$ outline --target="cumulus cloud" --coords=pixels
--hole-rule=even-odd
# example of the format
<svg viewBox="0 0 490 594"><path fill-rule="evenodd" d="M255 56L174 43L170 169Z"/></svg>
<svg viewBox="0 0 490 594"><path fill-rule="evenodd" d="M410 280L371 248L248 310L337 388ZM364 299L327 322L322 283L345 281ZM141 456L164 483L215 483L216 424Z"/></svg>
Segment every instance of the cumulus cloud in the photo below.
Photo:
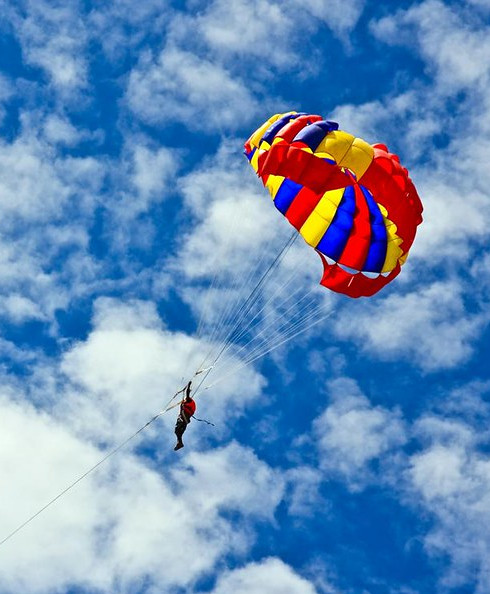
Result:
<svg viewBox="0 0 490 594"><path fill-rule="evenodd" d="M230 52L248 55L261 56L268 62L274 62L279 65L292 58L292 51L288 46L288 36L292 31L294 25L288 13L288 6L281 6L274 2L267 2L263 0L256 0L250 3L242 1L225 2L225 0L213 0L203 13L195 18L195 23L201 31L204 38L210 46L223 52Z"/></svg>
<svg viewBox="0 0 490 594"><path fill-rule="evenodd" d="M0 301L0 306L4 311L4 315L9 319L15 323L18 323L27 320L42 320L46 318L38 304L28 298L18 294L10 294L4 299Z"/></svg>
<svg viewBox="0 0 490 594"><path fill-rule="evenodd" d="M337 35L342 36L354 29L363 11L365 3L364 0L355 0L347 5L340 0L329 1L323 0L308 0L305 2L294 1L296 10L304 8L311 13L312 16L319 19L327 24Z"/></svg>
<svg viewBox="0 0 490 594"><path fill-rule="evenodd" d="M257 113L259 105L245 85L221 66L187 51L169 45L155 59L149 54L144 54L138 64L130 73L126 97L131 110L144 121L151 124L165 125L171 122L178 122L192 130L218 131L235 129L244 124L244 118L249 120Z"/></svg>
<svg viewBox="0 0 490 594"><path fill-rule="evenodd" d="M50 113L44 120L43 125L43 132L46 139L50 145L58 145L70 147L77 146L80 142L87 141L93 142L96 145L100 143L103 138L103 134L102 130L97 130L93 132L74 125L66 115L59 113ZM42 113L38 116L43 119Z"/></svg>
<svg viewBox="0 0 490 594"><path fill-rule="evenodd" d="M372 462L389 456L390 452L400 447L407 439L404 425L400 413L380 406L373 406L360 390L357 384L349 378L340 378L330 381L328 387L333 401L314 422L313 428L317 441L320 468L329 475L339 476L355 491L372 478Z"/></svg>
<svg viewBox="0 0 490 594"><path fill-rule="evenodd" d="M282 478L243 446L234 443L212 452L189 456L179 469L167 458L162 468L151 470L143 461L123 452L96 475L89 477L2 547L1 590L41 594L76 587L111 592L130 592L145 579L147 592L157 583L160 589L189 585L206 572L211 571L222 556L247 551L255 538L249 524L250 520L271 521L282 494ZM60 423L29 406L16 404L4 392L0 406L4 423L0 452L3 495L2 536L6 535L102 457L103 453L73 435L65 422ZM247 518L248 528L227 518L226 511Z"/></svg>
<svg viewBox="0 0 490 594"><path fill-rule="evenodd" d="M490 548L487 527L489 520L489 500L490 462L484 446L488 438L488 405L477 415L484 424L481 428L474 418L471 425L459 418L427 415L418 420L414 427L414 434L423 445L410 458L406 474L407 482L407 501L431 516L433 524L423 540L429 554L437 557L444 556L448 561L440 581L446 587L453 588L472 583L475 592L482 593L490 588L488 563Z"/></svg>
<svg viewBox="0 0 490 594"><path fill-rule="evenodd" d="M456 282L436 282L415 292L411 292L405 295L392 294L380 302L367 303L357 310L355 316L343 314L336 324L336 331L339 336L351 339L358 343L361 348L372 351L385 358L396 357L405 357L426 371L455 367L468 359L472 354L474 341L480 334L488 320L485 314L470 315L466 312L462 287Z"/></svg>
<svg viewBox="0 0 490 594"><path fill-rule="evenodd" d="M24 60L30 65L38 67L44 70L56 91L66 98L84 89L88 83L88 62L85 50L88 39L88 34L84 22L79 13L79 3L75 0L56 6L48 2L27 0L14 8L10 6L7 12L22 46Z"/></svg>
<svg viewBox="0 0 490 594"><path fill-rule="evenodd" d="M141 143L134 146L133 159L133 166L132 181L138 193L142 198L147 200L151 197L156 197L160 200L165 194L169 184L169 180L175 176L177 158L176 153L170 149L163 147L153 150Z"/></svg>
<svg viewBox="0 0 490 594"><path fill-rule="evenodd" d="M230 592L237 594L259 594L266 591L271 594L314 594L318 591L311 582L297 574L294 570L279 559L272 557L263 560L259 563L250 563L244 567L226 572L219 579L211 594L226 594Z"/></svg>
<svg viewBox="0 0 490 594"><path fill-rule="evenodd" d="M435 77L444 90L455 91L472 86L488 76L489 71L490 45L487 28L480 22L475 23L475 19L463 8L448 5L438 0L427 0L423 2L372 23L371 27L376 36L386 42L394 44L403 43L412 45L416 36L418 50L434 71Z"/></svg>
<svg viewBox="0 0 490 594"><path fill-rule="evenodd" d="M90 11L87 16L88 28L93 36L101 46L105 56L112 63L119 65L128 57L143 46L150 36L159 39L163 37L166 27L175 15L169 0L148 0L143 3L136 4L131 0L120 0L116 3L101 3L90 7Z"/></svg>
<svg viewBox="0 0 490 594"><path fill-rule="evenodd" d="M13 85L9 79L3 75L0 74L0 124L6 116L7 112L5 105L14 94Z"/></svg>
<svg viewBox="0 0 490 594"><path fill-rule="evenodd" d="M299 58L298 48L303 47L317 31L327 26L337 35L345 37L355 26L363 9L363 0L351 2L347 8L339 2L327 2L323 0L310 0L300 3L295 0L280 3L257 0L252 2L215 0L204 5L195 15L175 13L169 20L166 45L158 55L144 53L130 73L126 95L128 107L146 123L163 127L172 122L179 122L191 130L227 132L241 128L265 110L278 110L284 102L278 99L273 102L265 95L263 83L271 79L271 69L288 70L301 69L302 75L316 68L314 61L306 62ZM245 84L245 71L251 72L251 82ZM311 45L311 53L318 51ZM332 43L332 53L337 47Z"/></svg>
<svg viewBox="0 0 490 594"><path fill-rule="evenodd" d="M16 323L28 318L51 319L55 310L65 306L71 295L79 293L80 285L94 282L97 266L88 253L89 238L88 227L97 204L97 197L103 181L105 169L102 163L91 157L77 157L59 154L56 148L39 133L39 128L33 125L30 117L22 117L22 130L18 137L11 142L3 141L0 145L0 204L2 240L0 244L0 274L2 285L3 311L12 314L12 320ZM63 253L65 264L62 269L54 269L53 263ZM61 281L69 277L72 281L71 290ZM20 306L18 295L22 295L22 316ZM35 308L27 306L28 301L36 304Z"/></svg>
<svg viewBox="0 0 490 594"><path fill-rule="evenodd" d="M25 134L19 137L11 144L4 142L0 144L1 181L0 186L0 206L3 216L3 224L22 217L26 222L55 220L62 217L63 210L69 206L74 193L78 192L77 208L82 211L84 204L90 208L90 190L96 191L101 180L101 166L91 157L81 158L67 157L63 159L56 159L57 155L50 145L42 142L32 134L28 128Z"/></svg>
<svg viewBox="0 0 490 594"><path fill-rule="evenodd" d="M61 363L61 373L70 382L65 385L64 395L58 404L56 414L70 421L78 432L99 442L121 439L136 429L135 424L143 424L164 406L198 368L209 348L209 343L192 338L184 334L171 332L165 329L153 303L137 301L125 302L101 298L96 303L92 331L85 341L73 345L65 354ZM225 435L229 430L229 426L260 394L264 379L251 369L243 369L240 373L233 375L227 382L199 395L197 402L217 426L214 435ZM171 429L175 414L162 417L167 430L153 435L168 448L173 437ZM194 422L195 439L206 440L210 433ZM195 390L200 380L199 376L194 383Z"/></svg>
<svg viewBox="0 0 490 594"><path fill-rule="evenodd" d="M178 266L190 277L209 275L214 271L217 263L231 273L241 268L247 267L249 261L256 261L268 243L274 244L274 240L284 229L262 188L253 174L247 167L244 159L237 162L236 156L240 156L239 141L223 143L217 153L200 167L181 180L181 190L183 194L188 215L188 223L185 235L181 240L182 248L178 256Z"/></svg>
<svg viewBox="0 0 490 594"><path fill-rule="evenodd" d="M256 69L263 75L267 76L264 63L281 70L299 66L308 68L301 59L298 49L301 45L308 45L310 36L323 27L328 27L337 36L344 37L355 27L364 7L364 0L355 0L347 6L338 1L312 0L303 1L289 0L280 3L257 0L246 2L242 0L225 1L215 0L206 4L203 10L195 16L177 19L171 29L174 36L182 41L191 29L198 31L209 48L215 51L220 58L227 61L232 57L248 58L254 60Z"/></svg>
<svg viewBox="0 0 490 594"><path fill-rule="evenodd" d="M130 592L145 578L146 588L188 586L204 574L209 574L223 556L248 553L254 541L254 522L274 522L274 513L283 496L285 480L281 472L272 469L247 448L233 442L217 449L205 451L209 435L194 421L188 430L187 448L178 460L172 451L174 414L165 416L140 437L146 439L146 452L154 449L153 460L135 457L129 446L29 526L28 547L21 532L4 547L1 589L39 594L76 586L110 592L117 588L122 592ZM183 369L194 369L205 345L183 334L168 332L152 303L137 301L123 302L107 298L97 301L93 317L93 328L85 340L69 345L60 362L47 358L36 360L29 382L17 383L2 375L3 395L0 406L5 425L0 453L0 468L9 487L4 489L4 509L10 511L1 518L1 531L4 536L104 456L109 446L125 438L157 412L181 384ZM251 370L197 401L217 425L214 435L223 437L238 414L259 395L263 380ZM39 409L25 404L27 390ZM25 570L34 563L37 570Z"/></svg>
<svg viewBox="0 0 490 594"><path fill-rule="evenodd" d="M469 3L477 8L482 10L483 13L488 12L490 9L490 5L487 0L469 0Z"/></svg>
<svg viewBox="0 0 490 594"><path fill-rule="evenodd" d="M130 276L142 272L131 268L132 258L126 259L128 242L132 239L147 251L151 247L155 234L155 225L143 217L168 197L180 163L179 153L171 148L156 145L143 135L129 135L119 158L72 155L82 143L93 142L97 151L103 134L76 125L63 111L48 112L39 110L21 112L19 135L10 142L5 140L0 143L0 203L2 240L0 244L0 276L2 282L0 315L10 316L12 322L17 324L29 319L39 319L53 324L55 310L65 308L76 299L113 287L131 285ZM109 259L101 260L94 254L94 247L99 253L101 248L117 253L117 267L127 265L126 277L114 280L113 262ZM22 295L24 315L20 315L18 295ZM139 288L148 288L148 279L141 278ZM36 310L25 308L28 300L36 304ZM101 228L92 229L96 219ZM63 267L58 266L59 258L63 258Z"/></svg>
<svg viewBox="0 0 490 594"><path fill-rule="evenodd" d="M108 191L101 199L103 205L105 240L113 251L117 254L121 264L126 268L127 274L131 274L134 262L131 258L127 258L129 246L133 246L145 253L151 250L160 230L167 231L164 220L165 214L153 218L155 211L175 193L175 188L182 163L181 152L173 147L159 145L144 135L127 132L124 148L119 158L109 162L106 169L109 182Z"/></svg>
<svg viewBox="0 0 490 594"><path fill-rule="evenodd" d="M288 470L286 474L287 479L290 490L287 496L288 509L288 513L293 516L302 517L313 517L316 513L321 504L322 513L325 514L331 510L331 506L320 494L320 487L324 478L323 474L318 469L307 466L297 466Z"/></svg>

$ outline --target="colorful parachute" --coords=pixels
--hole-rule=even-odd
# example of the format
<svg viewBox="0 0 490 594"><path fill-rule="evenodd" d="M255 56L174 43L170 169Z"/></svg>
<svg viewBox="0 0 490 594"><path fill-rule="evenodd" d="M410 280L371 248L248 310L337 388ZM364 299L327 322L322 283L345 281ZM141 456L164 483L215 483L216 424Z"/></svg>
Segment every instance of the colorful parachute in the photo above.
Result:
<svg viewBox="0 0 490 594"><path fill-rule="evenodd" d="M289 112L284 114L276 114L255 131L245 144L245 153L252 166L270 192L276 207L319 254L324 264L324 272L321 284L335 291L354 297L373 295L398 275L415 237L417 225L421 223L423 207L406 169L401 166L397 156L389 153L387 147L381 144L370 145L363 140L338 129L338 123L324 120L321 116L303 113Z"/></svg>

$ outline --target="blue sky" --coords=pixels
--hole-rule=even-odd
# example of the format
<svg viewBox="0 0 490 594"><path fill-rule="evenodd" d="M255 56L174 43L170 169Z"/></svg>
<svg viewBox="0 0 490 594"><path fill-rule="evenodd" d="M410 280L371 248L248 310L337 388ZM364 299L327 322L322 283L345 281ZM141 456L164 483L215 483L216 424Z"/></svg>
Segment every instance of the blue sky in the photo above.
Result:
<svg viewBox="0 0 490 594"><path fill-rule="evenodd" d="M322 266L314 252L297 240L260 294L260 308L250 339L264 329L268 342L233 345L209 376L197 398L199 414L217 427L191 422L182 452L173 453L175 409L0 548L0 593L345 594L486 593L490 591L489 325L490 131L490 1L253 0L76 2L0 1L0 318L1 505L0 540L161 409L231 326L220 314L236 311L291 233L242 155L243 141L272 114L294 109L321 114L369 142L385 142L409 169L424 204L424 220L402 275L372 299L349 300L318 287ZM291 303L330 317L256 360L285 335L277 329L298 310Z"/></svg>

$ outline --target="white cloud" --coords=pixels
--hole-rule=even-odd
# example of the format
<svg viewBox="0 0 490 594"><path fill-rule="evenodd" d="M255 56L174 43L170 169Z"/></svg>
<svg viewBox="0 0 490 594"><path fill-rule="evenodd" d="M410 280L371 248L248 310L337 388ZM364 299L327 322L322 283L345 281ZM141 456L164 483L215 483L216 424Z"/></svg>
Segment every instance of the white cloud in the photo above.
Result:
<svg viewBox="0 0 490 594"><path fill-rule="evenodd" d="M240 269L245 269L258 260L268 243L273 244L276 237L284 230L280 216L271 206L269 197L248 168L245 159L236 163L235 143L222 146L212 162L189 174L182 182L181 188L184 194L189 220L185 236L181 241L183 249L179 255L179 265L189 277L208 275L215 270L217 264L231 274Z"/></svg>
<svg viewBox="0 0 490 594"><path fill-rule="evenodd" d="M99 299L95 304L94 328L85 341L74 345L65 353L60 369L69 382L65 387L64 394L58 405L56 415L69 420L79 433L99 441L121 439L143 424L163 407L182 384L191 378L209 349L209 344L180 333L169 332L163 326L153 303L134 301L126 303L111 299ZM260 394L265 380L251 369L244 369L211 390L203 391L197 396L198 414L210 419L216 424L211 434L223 436L229 432L230 425ZM177 412L172 412L161 418L150 434L167 448L173 440L173 424ZM209 429L194 422L189 429L194 443L206 442L210 434ZM194 380L194 390L198 387L201 377Z"/></svg>
<svg viewBox="0 0 490 594"><path fill-rule="evenodd" d="M85 51L88 38L88 34L83 20L79 14L79 3L75 0L56 6L43 0L28 0L14 10L10 9L10 18L22 47L24 60L30 65L42 68L48 75L55 89L67 98L85 88L88 82L88 74L87 55Z"/></svg>
<svg viewBox="0 0 490 594"><path fill-rule="evenodd" d="M464 173L463 163L456 165L458 176L445 171L451 165L447 163L439 167L426 169L418 175L418 187L424 202L424 222L421 226L412 253L419 258L423 258L429 265L443 266L448 262L465 264L472 256L474 241L483 244L488 240L488 228L487 221L490 221L490 209L488 205L488 196L470 181L470 185L461 182L461 177ZM463 151L461 158L466 166L466 156ZM470 199L462 198L467 194Z"/></svg>
<svg viewBox="0 0 490 594"><path fill-rule="evenodd" d="M0 124L5 117L7 112L5 107L5 103L12 97L14 93L13 86L9 79L0 73Z"/></svg>
<svg viewBox="0 0 490 594"><path fill-rule="evenodd" d="M53 143L61 138L48 140L44 134L44 124L50 121L37 112L21 114L21 130L14 142L0 142L0 228L2 235L0 246L0 274L4 314L11 315L13 323L22 322L22 318L33 318L51 320L56 309L65 307L71 298L84 292L90 284L95 282L100 267L89 254L89 230L106 171L104 160L91 157L75 157L61 154ZM64 265L61 269L53 264L63 254ZM19 295L21 294L24 314L20 315ZM64 139L71 142L69 124ZM36 304L27 311L26 306L29 301Z"/></svg>
<svg viewBox="0 0 490 594"><path fill-rule="evenodd" d="M99 130L91 132L80 127L74 126L70 120L64 114L50 113L45 119L43 123L43 132L45 137L49 144L54 145L59 144L64 146L73 147L83 141L89 141L96 145L103 139L103 131ZM42 118L41 113L38 117Z"/></svg>
<svg viewBox="0 0 490 594"><path fill-rule="evenodd" d="M180 167L182 163L180 150L156 144L144 135L126 133L124 149L119 159L112 161L107 165L107 173L110 178L110 191L103 199L105 213L106 239L127 271L128 275L132 273L132 259L127 257L128 249L135 248L149 254L159 233L158 228L164 226L163 220L152 217L154 208L159 206L175 192ZM143 277L139 284L144 285Z"/></svg>
<svg viewBox="0 0 490 594"><path fill-rule="evenodd" d="M142 198L148 200L151 196L161 200L165 194L172 179L175 175L178 161L175 151L163 147L153 150L146 146L141 144L134 145L133 162L133 168L132 181L139 194Z"/></svg>
<svg viewBox="0 0 490 594"><path fill-rule="evenodd" d="M258 563L250 563L244 567L226 572L219 579L211 594L228 594L232 592L236 594L262 594L266 592L270 594L315 594L317 590L312 583L297 574L294 570L279 559L271 557L263 560Z"/></svg>
<svg viewBox="0 0 490 594"><path fill-rule="evenodd" d="M215 0L207 4L198 16L176 19L171 28L173 35L182 43L189 41L189 31L198 31L207 44L222 59L228 62L230 57L250 58L254 60L255 74L269 78L270 74L264 66L268 64L276 68L287 70L293 68L300 67L304 70L312 66L300 58L299 47L308 46L310 37L326 25L337 35L344 38L356 25L364 6L363 0L354 0L347 5L337 0L286 0L280 3L262 0L235 0L231 1Z"/></svg>
<svg viewBox="0 0 490 594"><path fill-rule="evenodd" d="M42 222L65 223L65 216L72 223L74 211L79 217L91 215L96 203L96 198L101 188L105 171L105 161L90 156L80 157L60 154L55 146L41 134L51 125L64 124L64 140L68 141L72 131L75 135L84 134L81 130L76 131L68 121L52 116L43 119L43 113L26 111L21 113L21 131L13 142L0 142L0 211L2 215L2 225L4 232L9 232L12 224L21 221L25 224ZM58 143L59 137L53 141Z"/></svg>
<svg viewBox="0 0 490 594"><path fill-rule="evenodd" d="M1 403L3 426L3 437L0 451L4 510L1 523L2 538L53 497L68 483L72 481L78 468L85 468L96 462L97 452L78 441L63 428L45 415L36 413L31 407L16 405L3 396ZM100 508L90 502L91 486L88 480L66 500L67 505L58 510L58 514L47 512L43 521L31 524L24 533L2 546L2 570L0 579L2 590L33 592L49 591L53 576L58 583L65 584L67 571L76 581L86 579L91 558L79 553L85 550L90 540L94 522L100 521ZM66 560L74 560L79 554L78 563L73 562L70 569ZM38 559L38 563L31 563L34 558Z"/></svg>
<svg viewBox="0 0 490 594"><path fill-rule="evenodd" d="M314 517L320 506L324 515L331 511L331 506L320 494L320 486L324 477L317 469L306 466L297 466L288 470L286 474L290 491L287 498L288 508L288 513L293 516L306 517Z"/></svg>
<svg viewBox="0 0 490 594"><path fill-rule="evenodd" d="M56 154L49 145L44 144L34 137L27 135L16 139L13 144L0 143L0 206L4 225L6 220L21 217L26 220L47 220L59 218L62 211L69 201L71 192L66 182L68 177L77 184L77 172L82 173L81 180L83 184L89 183L93 187L96 180L100 178L100 168L92 158L56 160ZM83 169L89 168L88 175L83 175Z"/></svg>
<svg viewBox="0 0 490 594"><path fill-rule="evenodd" d="M448 5L438 0L427 0L404 11L400 11L371 24L371 28L377 37L388 43L395 44L402 43L415 46L433 71L437 81L444 90L454 92L469 87L488 79L490 54L490 43L488 37L488 29L480 23L475 23L475 19L462 6L459 10L457 5Z"/></svg>
<svg viewBox="0 0 490 594"><path fill-rule="evenodd" d="M163 38L168 22L175 15L168 0L147 0L138 4L131 0L119 0L118 2L106 3L100 3L91 7L87 17L88 28L93 36L101 45L106 57L113 63L120 64L124 58L134 55L150 36L158 39Z"/></svg>
<svg viewBox="0 0 490 594"><path fill-rule="evenodd" d="M449 394L444 394L439 405L442 411L448 414L456 415L459 419L464 420L468 423L480 428L479 434L482 434L482 427L487 425L486 418L490 416L490 405L485 401L484 396L489 392L490 386L490 382L477 379L474 379L466 384L452 388Z"/></svg>
<svg viewBox="0 0 490 594"><path fill-rule="evenodd" d="M294 25L288 13L289 6L261 0L256 0L249 2L241 0L230 2L223 0L214 0L201 15L195 18L194 26L197 25L207 43L212 47L226 53L231 52L239 54L259 56L267 62L283 65L286 60L293 58L292 48L288 48L288 37L291 33Z"/></svg>
<svg viewBox="0 0 490 594"><path fill-rule="evenodd" d="M136 584L146 580L148 591L158 584L158 588L186 587L205 573L210 573L221 556L247 552L254 540L253 525L255 521L271 521L282 492L281 476L246 449L234 443L213 452L191 455L174 467L173 451L165 457L160 468L148 469L144 462L124 452L82 482L2 546L0 584L2 591L40 594L77 587L106 592L133 592ZM65 420L61 424L28 406L15 404L3 395L0 404L3 422L2 440L0 448L3 514L0 522L2 538L101 458L103 454L71 434ZM225 510L247 519L243 524L226 518Z"/></svg>
<svg viewBox="0 0 490 594"><path fill-rule="evenodd" d="M335 325L335 331L341 337L351 339L367 352L373 353L384 358L403 357L410 360L416 365L427 371L454 367L468 360L473 352L475 339L479 337L488 320L485 314L468 314L465 308L463 289L457 281L434 282L418 291L402 295L392 294L381 301L366 302L359 305L353 314L352 310L342 312Z"/></svg>
<svg viewBox="0 0 490 594"><path fill-rule="evenodd" d="M480 450L480 444L485 444L489 438L487 429L480 431L458 419L429 416L419 420L414 427L414 434L421 438L425 446L411 456L406 475L408 482L407 501L432 517L433 525L423 537L424 544L429 554L450 560L441 575L441 584L450 589L465 585L472 584L476 593L481 594L488 591L490 584L489 575L490 541L487 528L490 521L490 461L486 452Z"/></svg>
<svg viewBox="0 0 490 594"><path fill-rule="evenodd" d="M405 428L399 412L390 410L380 406L373 406L361 392L357 384L348 378L339 378L328 383L332 402L314 422L313 427L317 442L320 468L328 474L341 476L354 491L370 480L372 471L370 463L381 458L388 459L390 452L400 447L406 441Z"/></svg>
<svg viewBox="0 0 490 594"><path fill-rule="evenodd" d="M8 318L15 323L18 323L27 320L41 320L45 319L45 315L42 312L38 304L26 297L15 293L8 296L4 299L0 301L0 311L3 311Z"/></svg>
<svg viewBox="0 0 490 594"><path fill-rule="evenodd" d="M347 4L341 0L308 0L302 2L295 0L294 4L296 10L305 8L314 17L319 19L327 24L337 35L342 36L354 29L362 13L365 4L365 0L353 0Z"/></svg>
<svg viewBox="0 0 490 594"><path fill-rule="evenodd" d="M275 471L259 460L253 452L233 442L224 448L218 448L206 453L191 452L185 459L183 469L175 468L173 478L187 494L188 501L192 509L197 513L207 514L215 509L222 510L236 508L241 504L253 515L271 520L276 507L282 499L284 488L284 479L279 471ZM223 493L218 489L219 485L224 486ZM200 486L197 491L192 488L196 484ZM234 476L234 480L230 481L229 476Z"/></svg>
<svg viewBox="0 0 490 594"><path fill-rule="evenodd" d="M163 49L155 60L149 53L143 54L137 66L131 71L127 91L127 101L132 111L144 121L151 124L165 125L170 122L180 122L192 131L233 130L250 120L258 111L259 105L245 85L219 65L186 51L170 46Z"/></svg>
<svg viewBox="0 0 490 594"><path fill-rule="evenodd" d="M412 457L411 466L411 472L413 484L421 493L424 498L431 500L440 497L447 497L455 494L465 487L466 478L463 474L463 468L467 462L463 452L458 449L440 446L436 446L427 451Z"/></svg>

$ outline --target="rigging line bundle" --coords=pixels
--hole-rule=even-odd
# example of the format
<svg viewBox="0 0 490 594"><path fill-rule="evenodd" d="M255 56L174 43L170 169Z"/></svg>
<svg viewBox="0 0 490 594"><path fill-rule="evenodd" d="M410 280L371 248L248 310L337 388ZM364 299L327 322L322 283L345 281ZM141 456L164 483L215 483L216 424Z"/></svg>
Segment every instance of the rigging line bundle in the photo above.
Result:
<svg viewBox="0 0 490 594"><path fill-rule="evenodd" d="M220 287L219 274L219 268L218 264L225 254L229 253L232 240L236 235L240 218L235 209L231 212L233 212L231 224L228 234L223 245L215 251L212 265L214 270L214 273L211 285L206 292L206 295L203 308L201 311L198 327L196 335L199 340L202 336L206 322L207 315L211 306L211 299L212 293L216 286ZM203 362L200 367L205 363Z"/></svg>
<svg viewBox="0 0 490 594"><path fill-rule="evenodd" d="M215 367L221 356L233 339L233 335L239 327L242 321L250 311L260 294L260 290L270 276L273 270L277 268L285 255L293 244L297 237L297 233L293 233L288 239L282 248L254 286L236 312L233 311L235 303L229 304L225 308L227 320L221 314L219 324L213 330L210 341L212 342L215 336L218 336L224 328L224 336L218 344L212 344L208 352L204 358L200 368L209 360L212 360L210 370ZM196 395L209 374L209 370L203 377L194 391ZM258 266L252 267L251 276L256 273L265 255L262 253ZM230 324L231 330L225 331ZM244 287L249 286L245 282ZM227 310L231 310L229 314Z"/></svg>
<svg viewBox="0 0 490 594"><path fill-rule="evenodd" d="M219 338L222 333L226 332L227 326L233 318L234 312L242 300L242 295L249 286L254 276L260 268L267 256L268 250L263 250L259 253L259 257L250 261L248 268L236 267L234 273L229 281L222 279L221 283L217 282L219 274L218 257L215 263L215 272L212 285L210 289L208 289L205 301L205 311L201 312L200 334L197 335L199 339L202 335L204 330L205 314L210 310L210 306L212 299L212 292L219 289L222 294L221 303L225 304L221 309L217 318L212 325L211 333L208 339L211 345L216 342L221 343L223 337ZM211 346L210 351L206 355L201 365L202 366L212 353L215 346ZM226 245L230 246L232 233L230 231ZM235 218L232 227L236 227L237 218Z"/></svg>
<svg viewBox="0 0 490 594"><path fill-rule="evenodd" d="M263 325L264 321L273 315L272 311L267 312L264 316L254 323L260 315L263 312L273 303L275 299L279 297L291 285L298 281L292 274L284 283L278 285L266 302L262 304L258 310L244 326L234 338L235 342L237 342L252 331L253 329L262 324ZM287 297L281 301L281 305L284 305L290 301L294 300L302 292L302 288L297 287L290 292L288 292ZM316 287L309 289L306 295L312 294ZM303 298L305 297L301 297L300 302Z"/></svg>
<svg viewBox="0 0 490 594"><path fill-rule="evenodd" d="M227 298L227 290L224 291L223 299L225 306L214 327L210 337L211 346L203 361L202 365L210 359L214 361L211 365L215 365L222 353L233 339L233 335L256 301L260 294L260 289L268 279L273 271L277 268L282 259L296 239L298 234L292 234L280 251L242 302L236 309L236 306L240 303L241 293L234 299ZM261 255L257 264L252 266L245 282L241 279L243 288L248 288L250 281L260 268L265 257L266 251L264 250ZM240 274L236 274L236 282L240 281ZM222 334L222 338L215 344L215 340ZM217 353L216 357L212 353Z"/></svg>
<svg viewBox="0 0 490 594"><path fill-rule="evenodd" d="M233 341L234 335L243 320L250 311L260 295L260 289L266 282L270 276L272 271L276 269L287 252L293 244L297 237L296 233L291 236L278 254L262 275L245 300L240 306L234 316L230 321L231 329L226 333L224 338L217 347L212 346L212 351L218 351L211 365L215 365L229 344ZM209 353L205 360L211 356Z"/></svg>
<svg viewBox="0 0 490 594"><path fill-rule="evenodd" d="M250 330L260 328L257 333L252 334L250 339L239 347L237 351L233 352L233 357L237 357L239 353L243 352L253 344L260 340L259 345L264 346L272 340L277 339L281 332L289 330L289 327L297 323L298 320L294 320L294 311L292 318L284 323L283 319L278 325L276 320L278 316L282 318L292 311L299 308L300 304L307 299L311 290L305 295L304 295L283 311L277 312L269 312L256 324L250 327ZM301 291L297 291L283 302L282 305L294 299ZM228 345L227 350L231 348L231 345ZM257 343L253 348L257 348ZM304 311L301 315L305 315ZM265 335L265 339L261 338ZM307 308L306 313L309 313Z"/></svg>
<svg viewBox="0 0 490 594"><path fill-rule="evenodd" d="M269 347L265 352L261 352L252 356L244 361L239 363L226 374L218 378L209 385L205 386L204 390L208 390L249 365L259 359L268 354L299 335L323 321L329 318L336 310L332 310L325 315L318 318L306 326L299 327L299 330L290 334L286 334L281 340Z"/></svg>

